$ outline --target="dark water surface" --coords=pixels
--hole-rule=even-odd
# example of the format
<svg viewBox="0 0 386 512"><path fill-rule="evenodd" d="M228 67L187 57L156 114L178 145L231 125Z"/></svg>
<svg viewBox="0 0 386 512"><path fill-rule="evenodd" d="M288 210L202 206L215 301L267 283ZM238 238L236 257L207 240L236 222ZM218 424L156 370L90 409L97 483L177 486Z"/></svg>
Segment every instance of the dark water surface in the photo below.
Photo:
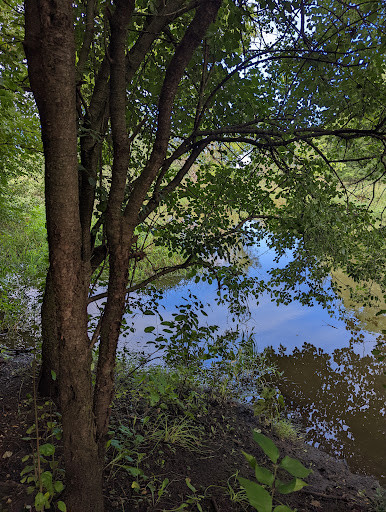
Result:
<svg viewBox="0 0 386 512"><path fill-rule="evenodd" d="M382 329L386 329L386 317L374 317L375 311L366 311L345 301L353 320L359 317L361 321L361 331L352 332L346 322L338 318L331 318L326 310L320 306L306 307L297 302L276 306L268 296L261 296L258 306L251 298L250 304L251 316L243 327L250 332L253 330L258 350L269 348L270 357L284 373L280 388L292 417L300 422L306 434L306 441L346 461L352 471L373 475L386 485L386 444L385 437L386 415L386 390L382 384L386 383L385 366L371 354ZM225 306L216 306L217 286L201 282L197 284L192 280L179 283L167 289L162 303L164 320L171 320L176 308L190 292L197 296L201 301L211 305L206 310L209 318L202 320L210 325L219 325L222 331L232 326L231 318ZM274 253L263 243L254 249L259 264L250 269L250 275L264 275L273 265ZM148 337L139 335L150 322L148 316L135 316L136 333L123 342L132 347L143 348Z"/></svg>

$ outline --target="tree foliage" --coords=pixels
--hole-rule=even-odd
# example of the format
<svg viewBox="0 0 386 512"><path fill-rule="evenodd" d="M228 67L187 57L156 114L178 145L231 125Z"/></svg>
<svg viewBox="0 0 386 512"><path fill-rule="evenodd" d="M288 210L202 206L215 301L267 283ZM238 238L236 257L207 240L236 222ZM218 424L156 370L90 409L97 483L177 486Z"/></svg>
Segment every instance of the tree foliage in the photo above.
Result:
<svg viewBox="0 0 386 512"><path fill-rule="evenodd" d="M50 260L43 311L43 376L48 382L53 368L58 376L63 422L68 497L71 511L102 510L101 477L113 382L115 352L128 291L140 288L165 273L193 266L218 279L235 303L246 289L260 293L260 283L244 279L243 264L235 247L256 242L264 225L279 256L289 248L295 250L295 262L273 276L275 282L284 282L283 297L301 281L310 284L310 295L301 297L306 303L322 297L321 279L331 267L347 268L354 278L373 278L384 283L384 229L381 216L374 222L367 208L352 204L350 192L343 180L350 165L360 167L358 178L381 182L385 172L385 8L381 1L299 0L284 2L275 1L213 0L193 3L186 0L56 2L25 0L25 49L28 63L29 85L16 36L2 39L2 86L11 110L2 117L2 124L19 123L30 106L29 86L33 92L39 112L45 158L47 224ZM139 243L148 232L160 244L184 258L178 266L154 268L154 276L139 284L134 274L140 260L148 256ZM95 332L89 337L87 326L87 302L92 276L98 276L106 261L109 271L106 306ZM99 357L95 387L91 389L91 349L99 340ZM18 7L10 3L0 23L20 23ZM21 152L30 130L21 129L15 142ZM28 122L35 127L36 119L31 109ZM94 474L84 477L91 466Z"/></svg>

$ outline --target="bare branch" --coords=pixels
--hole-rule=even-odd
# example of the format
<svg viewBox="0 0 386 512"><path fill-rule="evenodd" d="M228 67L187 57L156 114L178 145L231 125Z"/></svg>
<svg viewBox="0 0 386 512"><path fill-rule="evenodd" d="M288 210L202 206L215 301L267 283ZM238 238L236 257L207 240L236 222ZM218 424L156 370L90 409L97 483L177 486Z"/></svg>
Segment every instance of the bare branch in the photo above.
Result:
<svg viewBox="0 0 386 512"><path fill-rule="evenodd" d="M197 261L194 261L191 255L184 263L170 267L165 267L160 269L153 275L137 284L127 288L127 294L144 288L149 284L164 276L182 269L186 269L198 263ZM108 292L104 292L93 296L88 299L88 304L108 297Z"/></svg>
<svg viewBox="0 0 386 512"><path fill-rule="evenodd" d="M94 22L96 11L96 5L95 0L88 0L86 3L86 13L85 28L82 46L79 53L79 57L77 65L77 82L81 79L88 56L92 41L93 40L95 23Z"/></svg>

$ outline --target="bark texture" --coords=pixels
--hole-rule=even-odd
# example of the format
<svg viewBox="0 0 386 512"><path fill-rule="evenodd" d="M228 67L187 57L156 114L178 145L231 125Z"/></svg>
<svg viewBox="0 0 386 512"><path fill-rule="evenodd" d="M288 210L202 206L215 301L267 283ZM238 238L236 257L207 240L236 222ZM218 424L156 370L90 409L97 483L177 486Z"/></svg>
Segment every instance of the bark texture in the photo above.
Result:
<svg viewBox="0 0 386 512"><path fill-rule="evenodd" d="M28 61L30 82L40 114L45 161L45 191L50 265L52 282L56 306L56 323L59 342L59 394L62 416L67 509L73 512L101 512L103 508L102 480L103 462L98 456L94 416L92 411L91 366L91 355L87 330L88 264L84 264L82 258L82 237L79 212L78 187L77 130L75 86L75 49L72 5L70 1L38 0L26 0L25 7L26 30L25 49Z"/></svg>
<svg viewBox="0 0 386 512"><path fill-rule="evenodd" d="M54 399L58 398L59 392L58 384L59 364L59 341L56 313L55 291L52 279L51 270L49 270L47 275L41 311L42 337L42 366L41 364L38 386L38 390L40 394ZM53 379L52 371L56 373L56 379Z"/></svg>

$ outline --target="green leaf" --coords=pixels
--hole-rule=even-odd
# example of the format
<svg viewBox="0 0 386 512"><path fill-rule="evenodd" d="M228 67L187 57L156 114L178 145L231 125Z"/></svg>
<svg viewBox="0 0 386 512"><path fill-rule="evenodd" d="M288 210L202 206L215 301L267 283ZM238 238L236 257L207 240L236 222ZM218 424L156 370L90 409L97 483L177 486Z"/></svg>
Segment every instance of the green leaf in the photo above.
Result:
<svg viewBox="0 0 386 512"><path fill-rule="evenodd" d="M284 469L293 476L300 478L304 478L308 477L312 470L305 467L301 462L296 459L290 458L292 457L285 456L280 463L280 467Z"/></svg>
<svg viewBox="0 0 386 512"><path fill-rule="evenodd" d="M189 488L191 491L195 493L198 490L191 484L191 480L190 478L186 478L185 480L186 484Z"/></svg>
<svg viewBox="0 0 386 512"><path fill-rule="evenodd" d="M167 478L165 478L162 483L161 487L158 491L158 495L160 499L165 489L169 483L169 479Z"/></svg>
<svg viewBox="0 0 386 512"><path fill-rule="evenodd" d="M53 381L56 381L57 377L57 375L55 371L53 370L51 370L51 377Z"/></svg>
<svg viewBox="0 0 386 512"><path fill-rule="evenodd" d="M275 477L274 476L269 470L260 466L256 465L255 472L256 479L261 483L267 485L272 486Z"/></svg>
<svg viewBox="0 0 386 512"><path fill-rule="evenodd" d="M131 475L136 476L142 475L143 473L143 471L138 468L135 467L125 466L126 471L128 471Z"/></svg>
<svg viewBox="0 0 386 512"><path fill-rule="evenodd" d="M288 483L284 483L278 479L277 478L275 486L278 492L282 494L286 494L297 491L301 489L305 486L307 486L307 485L304 481L297 478L295 478Z"/></svg>
<svg viewBox="0 0 386 512"><path fill-rule="evenodd" d="M257 462L255 457L243 451L242 452L247 461L249 465L252 469L255 469Z"/></svg>
<svg viewBox="0 0 386 512"><path fill-rule="evenodd" d="M30 465L26 466L25 466L22 471L21 470L20 476L22 476L27 473L31 473L29 472L34 471L35 467L36 466Z"/></svg>
<svg viewBox="0 0 386 512"><path fill-rule="evenodd" d="M152 333L150 332L154 331L155 327L153 326L147 326L144 330L145 333Z"/></svg>
<svg viewBox="0 0 386 512"><path fill-rule="evenodd" d="M35 497L35 503L34 501L35 508L38 512L43 511L45 507L45 505L49 505L48 497L49 497L48 493L43 494L42 492L38 492Z"/></svg>
<svg viewBox="0 0 386 512"><path fill-rule="evenodd" d="M272 512L272 500L271 496L263 487L256 483L242 477L238 477L239 482L241 486L245 489L248 499L249 503L259 512Z"/></svg>
<svg viewBox="0 0 386 512"><path fill-rule="evenodd" d="M67 508L64 502L62 501L58 501L57 505L59 510L59 511L63 512L67 512Z"/></svg>
<svg viewBox="0 0 386 512"><path fill-rule="evenodd" d="M294 511L285 505L280 505L276 506L273 512L294 512Z"/></svg>
<svg viewBox="0 0 386 512"><path fill-rule="evenodd" d="M54 445L50 444L51 443L47 443L40 446L40 454L45 456L49 456L54 454L55 453L55 449Z"/></svg>
<svg viewBox="0 0 386 512"><path fill-rule="evenodd" d="M150 394L150 404L152 407L157 404L160 400L160 396L157 392L153 391L151 391Z"/></svg>
<svg viewBox="0 0 386 512"><path fill-rule="evenodd" d="M274 442L269 438L261 433L254 431L253 436L254 440L256 441L273 463L276 463L279 457L279 451Z"/></svg>
<svg viewBox="0 0 386 512"><path fill-rule="evenodd" d="M63 482L59 481L55 481L54 486L55 491L58 493L62 492L64 488L64 486Z"/></svg>
<svg viewBox="0 0 386 512"><path fill-rule="evenodd" d="M50 494L53 494L52 475L52 473L48 471L46 471L42 473L40 478L43 486Z"/></svg>
<svg viewBox="0 0 386 512"><path fill-rule="evenodd" d="M31 434L35 429L35 424L32 425L32 426L28 428L26 432L27 434Z"/></svg>

